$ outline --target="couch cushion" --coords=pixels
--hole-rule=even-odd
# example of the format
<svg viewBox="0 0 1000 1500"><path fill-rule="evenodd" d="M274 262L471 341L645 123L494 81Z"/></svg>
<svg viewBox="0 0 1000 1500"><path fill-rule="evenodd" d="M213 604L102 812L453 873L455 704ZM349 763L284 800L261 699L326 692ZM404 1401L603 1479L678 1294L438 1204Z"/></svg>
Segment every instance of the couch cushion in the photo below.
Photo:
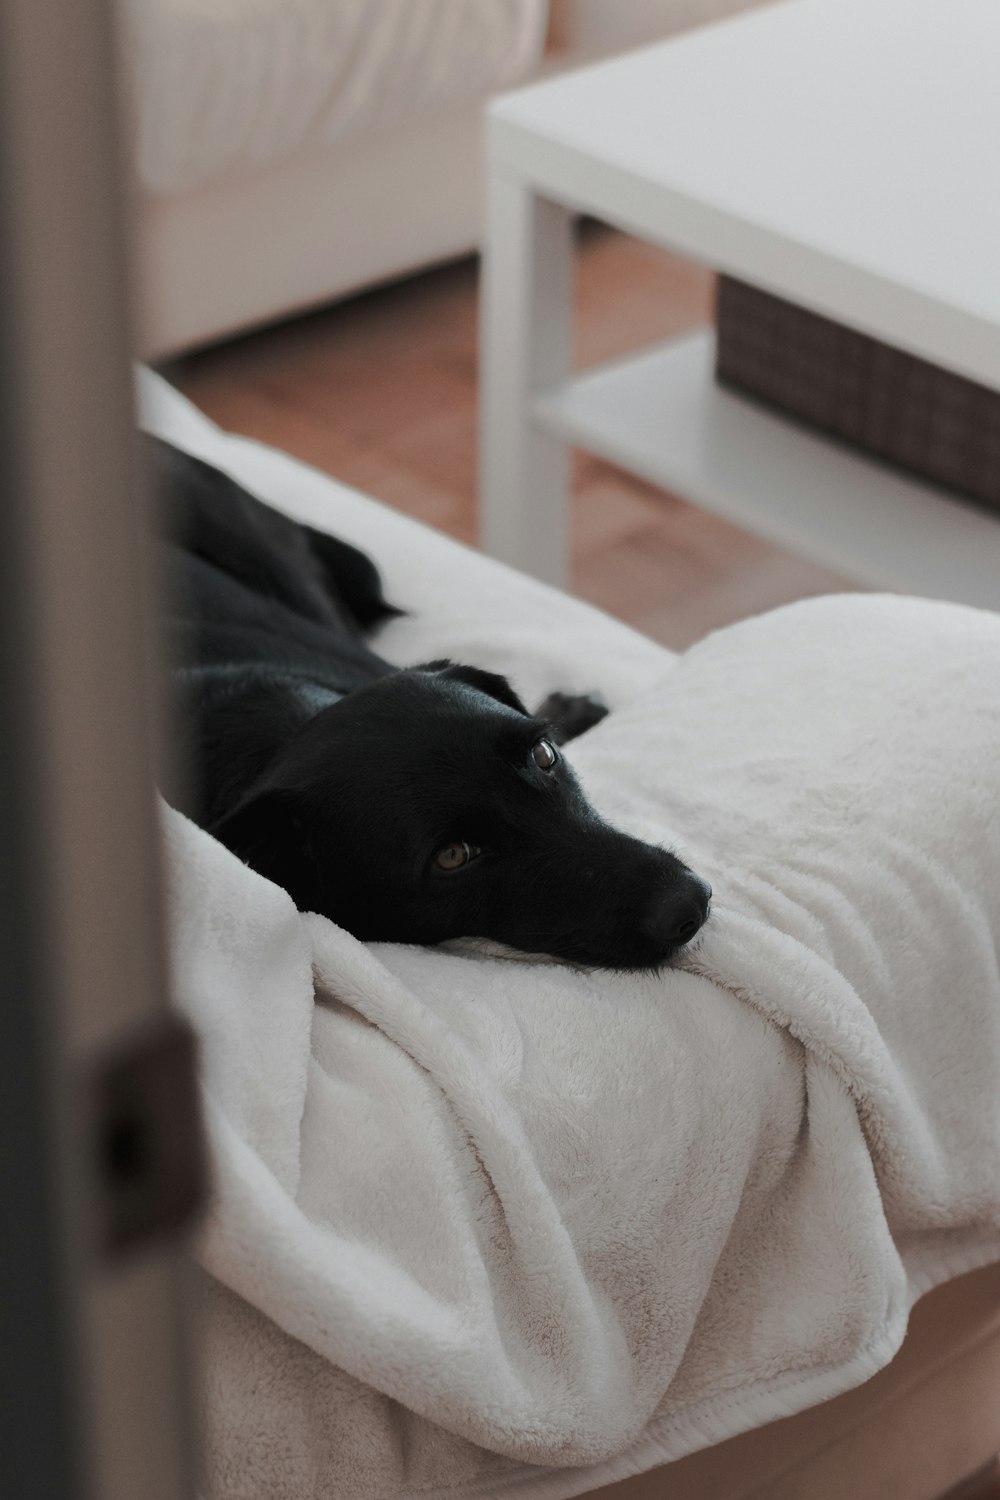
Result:
<svg viewBox="0 0 1000 1500"><path fill-rule="evenodd" d="M544 33L545 0L482 0L456 5L429 0L263 0L217 0L210 5L175 0L128 0L121 19L138 128L138 172L143 186L159 194L187 191L298 155L315 153L348 138L392 130L443 106L464 104L523 77L536 62Z"/></svg>

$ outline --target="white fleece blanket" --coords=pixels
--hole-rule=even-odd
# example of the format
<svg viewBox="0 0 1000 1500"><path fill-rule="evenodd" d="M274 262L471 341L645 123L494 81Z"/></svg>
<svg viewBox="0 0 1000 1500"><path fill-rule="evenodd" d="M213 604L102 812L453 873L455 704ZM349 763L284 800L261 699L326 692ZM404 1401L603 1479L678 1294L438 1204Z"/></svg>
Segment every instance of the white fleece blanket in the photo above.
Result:
<svg viewBox="0 0 1000 1500"><path fill-rule="evenodd" d="M544 598L569 666L561 675L502 615L504 572L423 531L428 551L409 549L414 586L400 601L482 581L470 648L491 628L491 661L553 687L623 662L632 697L577 745L572 756L596 804L623 826L678 848L716 887L715 914L685 967L654 977L618 976L386 946L370 949L292 903L179 815L166 812L176 993L200 1032L216 1196L200 1242L207 1497L217 1500L384 1500L398 1496L570 1496L802 1408L861 1381L892 1358L914 1299L939 1281L1000 1256L1000 617L955 606L865 595L808 602L718 632L677 661L570 602L560 637L560 601L514 580L510 599ZM295 509L306 492L325 493L340 531L342 491L288 461L227 440L156 394L155 424ZM445 617L432 649L457 648L460 621ZM419 634L419 656L435 635L427 617L390 628Z"/></svg>

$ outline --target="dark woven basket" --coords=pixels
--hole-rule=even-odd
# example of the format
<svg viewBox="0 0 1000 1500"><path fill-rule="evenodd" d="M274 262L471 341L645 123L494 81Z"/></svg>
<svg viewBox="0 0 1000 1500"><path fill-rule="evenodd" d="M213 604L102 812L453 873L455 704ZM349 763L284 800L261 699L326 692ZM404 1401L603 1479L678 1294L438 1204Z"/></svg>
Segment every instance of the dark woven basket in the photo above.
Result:
<svg viewBox="0 0 1000 1500"><path fill-rule="evenodd" d="M1000 508L1000 394L937 366L730 277L718 277L716 376L721 383L757 398L880 459L986 505Z"/></svg>

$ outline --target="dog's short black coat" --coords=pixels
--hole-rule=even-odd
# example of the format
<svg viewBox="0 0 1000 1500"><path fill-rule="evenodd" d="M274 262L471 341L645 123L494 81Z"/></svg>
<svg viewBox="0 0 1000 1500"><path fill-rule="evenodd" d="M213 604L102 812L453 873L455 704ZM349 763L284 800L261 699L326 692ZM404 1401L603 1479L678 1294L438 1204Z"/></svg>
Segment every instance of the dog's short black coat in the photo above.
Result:
<svg viewBox="0 0 1000 1500"><path fill-rule="evenodd" d="M393 615L374 565L357 549L273 511L210 466L152 438L146 440L157 501L157 527L167 568L173 684L181 721L187 725L194 784L185 810L260 873L284 887L302 909L323 913L362 939L428 944L473 936L582 965L630 970L657 968L698 931L707 916L710 889L672 854L619 832L597 816L557 746L607 712L592 700L554 694L534 717L501 675L444 660L399 671L370 650L363 633Z"/></svg>

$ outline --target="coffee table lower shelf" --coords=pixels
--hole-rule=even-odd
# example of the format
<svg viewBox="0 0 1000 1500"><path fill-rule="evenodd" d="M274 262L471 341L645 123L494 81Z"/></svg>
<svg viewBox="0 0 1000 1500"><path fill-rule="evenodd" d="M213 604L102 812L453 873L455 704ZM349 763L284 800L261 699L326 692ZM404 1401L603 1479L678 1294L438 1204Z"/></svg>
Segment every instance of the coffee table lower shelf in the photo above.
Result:
<svg viewBox="0 0 1000 1500"><path fill-rule="evenodd" d="M591 370L537 397L532 419L544 430L604 458L696 504L862 584L1000 609L1000 518L880 466L718 387L714 379L714 334L705 330Z"/></svg>

